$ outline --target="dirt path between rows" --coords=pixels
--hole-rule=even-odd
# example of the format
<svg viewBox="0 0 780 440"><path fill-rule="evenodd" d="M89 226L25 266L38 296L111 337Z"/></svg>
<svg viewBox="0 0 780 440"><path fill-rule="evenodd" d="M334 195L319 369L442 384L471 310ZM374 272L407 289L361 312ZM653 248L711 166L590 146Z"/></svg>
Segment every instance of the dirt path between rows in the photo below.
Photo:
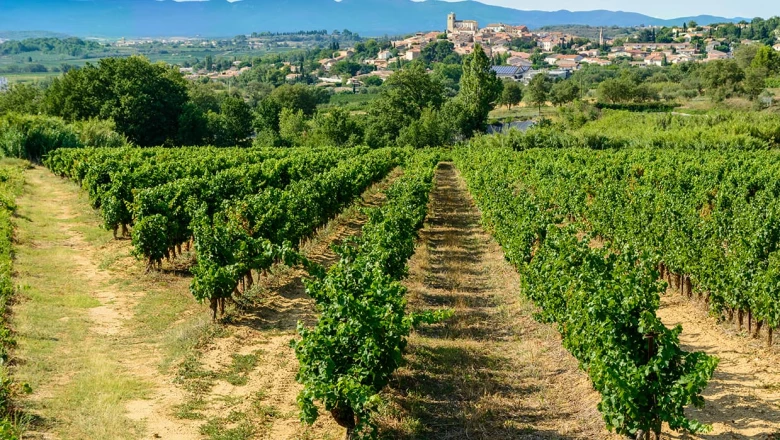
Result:
<svg viewBox="0 0 780 440"><path fill-rule="evenodd" d="M136 309L149 292L134 269L139 264L129 256L129 241L111 241L110 232L100 229L100 221L76 185L53 175L44 168L37 167L25 173L25 192L18 200L16 262L16 282L23 287L22 300L14 309L15 325L19 335L18 363L14 372L18 379L32 383L34 392L24 403L33 421L25 438L160 438L197 438L196 432L166 415L184 396L158 368L162 357L155 337L139 337ZM174 287L180 294L187 284L174 281L168 287ZM132 402L136 402L134 412L127 409Z"/></svg>
<svg viewBox="0 0 780 440"><path fill-rule="evenodd" d="M720 358L720 362L711 381L703 394L707 405L701 410L693 409L688 411L688 415L713 426L712 433L695 436L670 436L670 438L689 438L721 440L733 439L770 440L780 439L780 354L764 347L764 341L754 340L744 335L737 335L731 327L718 324L700 305L670 291L663 299L658 315L667 326L682 325L684 330L680 337L682 348L691 351L702 351Z"/></svg>
<svg viewBox="0 0 780 440"><path fill-rule="evenodd" d="M451 163L441 163L437 172L429 208L428 218L415 254L410 262L410 275L407 281L409 304L412 310L451 308L456 315L447 322L424 328L412 335L408 349L407 366L399 370L388 394L392 403L383 416L382 424L385 438L410 439L506 439L542 438L559 439L582 438L595 439L616 438L607 432L596 408L599 397L593 390L586 375L578 369L576 360L561 346L560 337L554 329L538 323L532 318L534 307L520 297L520 276L505 259L502 249L480 226L480 216L458 172Z"/></svg>

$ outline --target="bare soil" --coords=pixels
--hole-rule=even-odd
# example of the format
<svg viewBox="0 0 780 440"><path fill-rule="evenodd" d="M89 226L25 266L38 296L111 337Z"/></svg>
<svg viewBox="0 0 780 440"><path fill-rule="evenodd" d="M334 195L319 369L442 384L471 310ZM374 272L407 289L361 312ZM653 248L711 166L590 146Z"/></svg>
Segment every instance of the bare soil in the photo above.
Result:
<svg viewBox="0 0 780 440"><path fill-rule="evenodd" d="M712 432L697 436L668 435L668 438L680 438L724 440L731 439L773 440L780 439L780 356L776 350L766 348L764 340L755 340L743 333L737 333L733 326L719 324L714 317L710 317L703 306L670 291L663 298L658 315L667 326L683 325L683 331L680 337L682 347L689 351L702 351L720 358L720 362L704 394L706 403L703 409L690 409L688 415L713 426Z"/></svg>
<svg viewBox="0 0 780 440"><path fill-rule="evenodd" d="M463 181L451 163L441 163L437 172L426 225L422 231L417 251L410 262L410 275L407 282L410 310L453 309L455 316L443 323L418 329L410 338L406 366L398 371L387 393L390 402L382 417L383 437L397 439L567 439L571 438L606 439L617 438L607 432L596 408L599 398L575 360L561 345L559 334L551 327L537 323L533 318L534 308L520 296L520 276L505 259L502 249L481 227L479 211L473 203Z"/></svg>

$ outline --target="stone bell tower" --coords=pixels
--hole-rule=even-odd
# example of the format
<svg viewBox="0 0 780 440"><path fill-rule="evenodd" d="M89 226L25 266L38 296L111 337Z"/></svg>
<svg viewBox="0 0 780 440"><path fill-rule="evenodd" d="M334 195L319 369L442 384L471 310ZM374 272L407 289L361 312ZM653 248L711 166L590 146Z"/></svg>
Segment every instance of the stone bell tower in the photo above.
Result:
<svg viewBox="0 0 780 440"><path fill-rule="evenodd" d="M447 32L451 33L455 31L456 24L456 13L452 12L448 14L447 19Z"/></svg>

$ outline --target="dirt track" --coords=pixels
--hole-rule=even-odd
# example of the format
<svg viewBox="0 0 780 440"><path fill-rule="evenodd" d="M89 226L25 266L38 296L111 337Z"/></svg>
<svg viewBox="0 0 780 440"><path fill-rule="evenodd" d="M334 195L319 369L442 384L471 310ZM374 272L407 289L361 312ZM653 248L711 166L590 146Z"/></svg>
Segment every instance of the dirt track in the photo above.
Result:
<svg viewBox="0 0 780 440"><path fill-rule="evenodd" d="M17 366L14 373L18 379L32 383L33 392L23 403L27 413L36 416L24 438L140 438L148 428L163 434L175 434L180 438L197 438L197 431L167 419L167 410L179 402L183 395L158 368L163 357L156 338L140 337L137 308L150 292L134 271L135 261L129 257L129 241L111 241L110 232L100 229L98 219L75 184L58 178L42 168L27 170L24 194L18 200L15 281L26 288L18 305L14 307L14 319L18 335ZM186 281L167 280L179 295L186 293Z"/></svg>
<svg viewBox="0 0 780 440"><path fill-rule="evenodd" d="M681 343L684 349L691 351L702 351L720 358L720 362L711 381L704 393L706 404L703 410L692 409L687 413L691 416L714 427L711 433L689 437L718 440L734 439L773 440L780 438L780 357L776 351L770 351L764 347L764 341L752 339L744 334L736 334L732 326L719 324L705 312L701 306L671 291L662 298L662 305L658 315L667 326L682 325ZM669 438L688 438L680 435L670 435Z"/></svg>
<svg viewBox="0 0 780 440"><path fill-rule="evenodd" d="M436 186L431 196L428 219L417 250L410 263L409 302L413 310L452 308L456 315L445 323L423 328L411 338L407 354L408 365L399 371L388 394L393 403L383 419L386 438L464 439L581 438L597 439L614 438L605 429L596 407L599 397L592 389L586 375L578 370L576 361L562 347L556 331L533 320L533 307L521 298L519 275L504 258L501 248L480 226L480 215L453 164L442 163L436 175Z"/></svg>

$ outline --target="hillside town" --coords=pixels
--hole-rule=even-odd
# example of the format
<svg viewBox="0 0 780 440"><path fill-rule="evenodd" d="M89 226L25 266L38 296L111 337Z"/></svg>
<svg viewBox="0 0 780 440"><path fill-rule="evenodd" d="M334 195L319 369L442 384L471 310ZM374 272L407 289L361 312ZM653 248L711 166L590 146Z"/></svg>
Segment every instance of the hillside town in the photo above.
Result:
<svg viewBox="0 0 780 440"><path fill-rule="evenodd" d="M636 42L631 39L614 39L605 37L602 29L597 40L561 32L531 31L527 26L491 23L482 26L475 20L461 20L452 12L446 17L446 29L442 31L419 32L400 39L391 39L388 45L373 56L355 59L356 51L352 48L334 51L333 56L320 59L318 71L313 72L320 83L352 86L361 84L366 77L374 76L384 80L398 67L423 57L426 47L444 41L451 43L451 50L458 55L467 55L473 52L476 45L480 45L495 64L493 69L500 78L527 83L537 74L544 73L554 78L567 78L575 71L587 65L607 66L619 62L626 62L633 66L663 66L689 62L705 62L732 58L732 46L725 39L711 37L718 26L699 26L693 23L671 28L672 36L667 42L657 42L655 36L656 28L650 27L643 29L650 41ZM231 68L218 72L198 70L183 66L182 71L191 79L206 76L216 79L227 79L238 76L251 68L236 61ZM303 77L299 67L285 62L286 80L294 82ZM361 67L357 73L346 75L334 67L343 62L359 63ZM742 40L740 44L753 44L753 40ZM780 41L772 47L780 52ZM260 44L249 38L248 44ZM194 44L211 44L209 41Z"/></svg>

